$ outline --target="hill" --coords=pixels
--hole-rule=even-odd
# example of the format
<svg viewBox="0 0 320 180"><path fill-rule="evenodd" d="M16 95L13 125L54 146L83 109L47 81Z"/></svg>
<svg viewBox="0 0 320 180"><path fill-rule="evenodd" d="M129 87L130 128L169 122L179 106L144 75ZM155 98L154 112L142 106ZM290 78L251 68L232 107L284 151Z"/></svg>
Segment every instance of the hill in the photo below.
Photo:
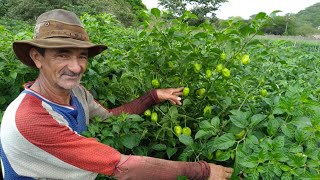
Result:
<svg viewBox="0 0 320 180"><path fill-rule="evenodd" d="M320 27L320 3L317 3L299 12L295 15L297 21L300 21L298 22L308 24L310 25L315 28L316 28Z"/></svg>
<svg viewBox="0 0 320 180"><path fill-rule="evenodd" d="M96 14L106 12L112 14L120 21L125 25L128 26L132 25L134 22L138 20L137 15L140 10L146 9L146 7L141 0L89 0L91 1L83 0L54 0L56 1L48 0L0 0L0 17L4 17L14 19L32 22L33 23L37 16L48 10L60 8L72 11L81 16L83 13Z"/></svg>

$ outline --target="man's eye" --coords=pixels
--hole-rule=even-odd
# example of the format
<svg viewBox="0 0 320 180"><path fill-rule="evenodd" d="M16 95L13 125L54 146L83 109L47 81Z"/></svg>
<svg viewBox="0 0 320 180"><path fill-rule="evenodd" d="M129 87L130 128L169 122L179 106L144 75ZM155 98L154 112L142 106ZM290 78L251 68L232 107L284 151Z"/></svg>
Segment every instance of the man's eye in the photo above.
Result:
<svg viewBox="0 0 320 180"><path fill-rule="evenodd" d="M67 56L64 54L58 54L58 57L62 58L66 58Z"/></svg>
<svg viewBox="0 0 320 180"><path fill-rule="evenodd" d="M80 56L80 59L87 60L89 58L86 56Z"/></svg>

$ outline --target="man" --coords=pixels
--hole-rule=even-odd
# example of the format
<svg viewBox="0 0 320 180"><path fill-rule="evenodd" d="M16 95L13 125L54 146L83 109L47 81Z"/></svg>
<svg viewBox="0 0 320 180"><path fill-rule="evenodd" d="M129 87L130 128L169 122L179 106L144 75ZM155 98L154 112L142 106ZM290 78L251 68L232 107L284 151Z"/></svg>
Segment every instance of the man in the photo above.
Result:
<svg viewBox="0 0 320 180"><path fill-rule="evenodd" d="M1 156L5 179L73 179L82 180L94 179L98 173L113 176L119 179L135 179L139 180L146 179L174 179L178 176L186 176L192 179L229 179L232 173L233 169L203 162L178 162L148 157L123 155L116 150L91 138L86 138L80 135L86 128L90 118L97 116L104 118L124 112L140 114L149 107L162 101L169 100L172 104L182 105L179 97L183 88L173 88L152 90L134 101L114 109L107 109L95 101L90 93L79 82L86 69L88 59L104 51L107 47L103 45L96 45L91 42L78 17L73 12L57 9L45 13L39 16L36 23L34 39L14 42L13 49L19 59L25 64L39 69L39 75L36 80L25 85L25 89L8 107L4 114L1 126Z"/></svg>

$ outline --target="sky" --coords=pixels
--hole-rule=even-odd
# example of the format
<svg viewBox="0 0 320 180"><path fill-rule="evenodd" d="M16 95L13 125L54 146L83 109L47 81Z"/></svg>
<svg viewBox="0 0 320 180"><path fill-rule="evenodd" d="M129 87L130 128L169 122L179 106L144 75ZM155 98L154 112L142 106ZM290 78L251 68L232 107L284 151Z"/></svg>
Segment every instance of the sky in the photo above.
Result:
<svg viewBox="0 0 320 180"><path fill-rule="evenodd" d="M239 16L245 19L249 19L251 15L256 14L260 12L265 12L269 14L275 10L279 10L283 12L277 14L279 15L284 15L288 13L293 13L295 14L304 9L316 3L320 3L320 0L229 0L226 3L222 3L218 11L215 12L218 18L223 19L227 19L233 16ZM158 0L141 0L146 5L149 10L154 7L158 7Z"/></svg>

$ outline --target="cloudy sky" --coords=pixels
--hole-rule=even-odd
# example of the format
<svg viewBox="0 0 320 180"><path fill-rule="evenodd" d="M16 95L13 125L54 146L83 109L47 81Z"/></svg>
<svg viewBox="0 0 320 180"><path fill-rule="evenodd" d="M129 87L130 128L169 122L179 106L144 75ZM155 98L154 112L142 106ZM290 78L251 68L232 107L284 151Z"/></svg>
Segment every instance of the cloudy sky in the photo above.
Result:
<svg viewBox="0 0 320 180"><path fill-rule="evenodd" d="M316 3L320 2L320 0L227 0L230 2L224 3L216 13L218 18L225 19L232 16L240 16L245 19L248 19L251 15L256 14L259 12L263 12L270 13L275 10L280 10L283 12L278 15L283 15L287 13L297 13L302 10ZM158 6L158 0L141 0L149 9Z"/></svg>

